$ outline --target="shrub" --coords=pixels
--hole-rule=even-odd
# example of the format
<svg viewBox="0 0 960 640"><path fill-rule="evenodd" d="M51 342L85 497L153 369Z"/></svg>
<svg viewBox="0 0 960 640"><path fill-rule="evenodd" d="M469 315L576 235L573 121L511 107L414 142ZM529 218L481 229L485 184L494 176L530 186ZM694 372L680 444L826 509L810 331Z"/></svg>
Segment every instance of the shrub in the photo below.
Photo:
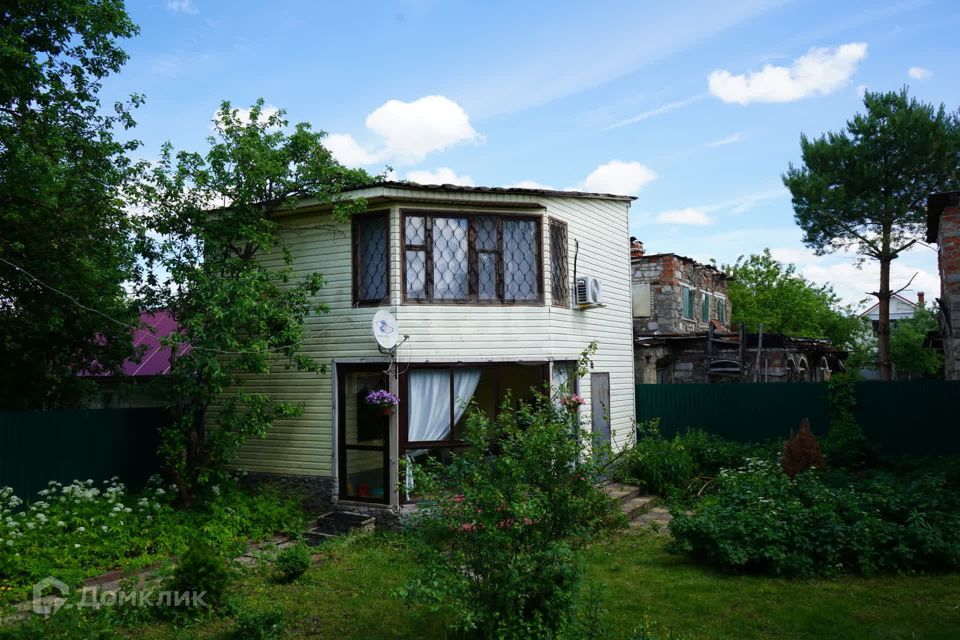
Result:
<svg viewBox="0 0 960 640"><path fill-rule="evenodd" d="M822 469L826 467L826 463L815 437L810 430L809 420L805 417L801 422L800 429L785 442L783 452L782 465L785 472L792 480L800 473L809 469Z"/></svg>
<svg viewBox="0 0 960 640"><path fill-rule="evenodd" d="M533 406L523 405L514 411L507 397L495 421L474 410L468 416L464 438L470 447L455 455L447 467L436 462L426 463L417 477L419 494L429 496L414 514L410 531L421 556L418 574L403 593L436 609L453 612L453 627L477 638L553 638L569 626L575 589L582 575L581 547L615 507L596 487L598 471L590 456L582 457L581 444L590 435L574 430L575 413L557 410L547 398L538 398Z"/></svg>
<svg viewBox="0 0 960 640"><path fill-rule="evenodd" d="M204 542L194 541L183 556L165 587L176 594L195 594L208 609L216 609L222 605L230 577L230 572L223 557L218 554ZM195 603L191 596L190 601L192 607Z"/></svg>
<svg viewBox="0 0 960 640"><path fill-rule="evenodd" d="M673 551L689 552L721 568L793 576L809 576L854 573L940 571L960 567L960 501L942 474L925 474L911 481L879 474L855 485L830 486L809 470L791 480L774 464L755 460L742 469L721 472L715 492L699 501L692 514L676 513L671 525Z"/></svg>
<svg viewBox="0 0 960 640"><path fill-rule="evenodd" d="M278 608L261 611L242 611L237 615L233 637L237 640L275 640L281 636L284 624L282 610Z"/></svg>
<svg viewBox="0 0 960 640"><path fill-rule="evenodd" d="M284 582L293 582L305 573L311 567L311 553L309 548L303 542L286 548L278 553L276 559L276 568L279 574L280 580Z"/></svg>
<svg viewBox="0 0 960 640"><path fill-rule="evenodd" d="M856 403L854 384L860 377L855 373L841 373L833 375L828 383L827 392L830 418L827 434L823 442L823 450L833 465L850 468L863 467L875 460L877 453L876 449L866 436L853 414Z"/></svg>
<svg viewBox="0 0 960 640"><path fill-rule="evenodd" d="M722 469L742 466L748 458L774 458L776 455L771 446L752 443L735 442L700 430L692 430L669 439L664 438L659 429L658 419L638 425L638 438L633 447L622 454L619 466L615 470L616 479L626 482L641 484L652 492L659 494L677 494L677 489L692 494L703 490Z"/></svg>
<svg viewBox="0 0 960 640"><path fill-rule="evenodd" d="M246 491L233 481L211 488L204 503L191 510L177 510L173 506L175 488L155 477L142 492L133 493L115 478L96 485L92 480L63 484L53 481L26 504L9 488L0 487L0 574L11 591L0 591L0 602L29 599L31 586L46 576L54 576L71 585L111 567L141 567L185 552L191 537L198 537L223 555L240 555L249 539L263 539L277 532L302 532L307 518L301 509L299 496L284 494L269 488L255 492Z"/></svg>

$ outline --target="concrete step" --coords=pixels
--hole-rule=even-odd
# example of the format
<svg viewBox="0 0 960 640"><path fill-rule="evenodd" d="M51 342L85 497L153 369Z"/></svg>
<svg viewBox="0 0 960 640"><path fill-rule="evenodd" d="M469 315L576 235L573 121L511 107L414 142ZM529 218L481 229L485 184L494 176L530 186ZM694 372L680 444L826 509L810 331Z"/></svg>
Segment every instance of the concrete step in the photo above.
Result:
<svg viewBox="0 0 960 640"><path fill-rule="evenodd" d="M317 546L329 538L349 533L356 530L365 531L373 531L375 527L375 518L367 515L348 511L335 511L320 516L313 527L306 532L306 539L309 544Z"/></svg>
<svg viewBox="0 0 960 640"><path fill-rule="evenodd" d="M647 512L652 510L655 506L658 500L657 496L649 495L638 495L620 503L620 507L624 514L631 520Z"/></svg>
<svg viewBox="0 0 960 640"><path fill-rule="evenodd" d="M642 495L641 487L612 481L603 485L602 489L609 497L620 502L624 502Z"/></svg>

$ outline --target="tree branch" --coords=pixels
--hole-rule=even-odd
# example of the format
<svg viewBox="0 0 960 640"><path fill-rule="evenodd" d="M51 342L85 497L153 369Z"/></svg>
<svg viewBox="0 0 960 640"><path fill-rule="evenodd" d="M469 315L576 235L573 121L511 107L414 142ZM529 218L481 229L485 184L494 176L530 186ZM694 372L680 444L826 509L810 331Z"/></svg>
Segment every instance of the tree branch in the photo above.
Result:
<svg viewBox="0 0 960 640"><path fill-rule="evenodd" d="M918 274L918 272L915 272L904 286L899 289L890 293L891 297L898 294L908 288L912 282Z"/></svg>

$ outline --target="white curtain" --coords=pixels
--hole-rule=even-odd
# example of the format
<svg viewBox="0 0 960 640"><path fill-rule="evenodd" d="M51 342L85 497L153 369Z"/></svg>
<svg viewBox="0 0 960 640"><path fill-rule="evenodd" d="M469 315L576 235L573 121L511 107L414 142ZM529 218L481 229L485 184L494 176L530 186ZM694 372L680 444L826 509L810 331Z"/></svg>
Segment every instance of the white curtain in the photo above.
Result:
<svg viewBox="0 0 960 640"><path fill-rule="evenodd" d="M409 414L408 427L408 440L414 442L444 441L449 436L452 426L450 422L450 369L413 369L409 375L408 410ZM454 373L454 395L453 420L454 424L460 421L466 411L479 383L482 369L474 369L457 369ZM425 454L427 449L406 451L407 466L405 483L408 497L414 486L412 465L415 459Z"/></svg>

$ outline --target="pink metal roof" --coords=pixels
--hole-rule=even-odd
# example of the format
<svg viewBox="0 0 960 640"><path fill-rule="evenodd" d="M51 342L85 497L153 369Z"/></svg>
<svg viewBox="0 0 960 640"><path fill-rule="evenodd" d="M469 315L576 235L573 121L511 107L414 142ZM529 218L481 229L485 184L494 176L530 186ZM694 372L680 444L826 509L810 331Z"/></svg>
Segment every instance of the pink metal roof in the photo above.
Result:
<svg viewBox="0 0 960 640"><path fill-rule="evenodd" d="M142 327L134 332L134 347L144 347L143 356L139 359L128 359L121 367L123 374L130 376L150 376L166 374L170 369L170 361L171 349L160 344L160 340L174 333L178 326L176 321L170 313L166 310L153 313L142 313L140 317L140 323ZM190 351L190 346L186 344L179 344L177 348L178 356Z"/></svg>

